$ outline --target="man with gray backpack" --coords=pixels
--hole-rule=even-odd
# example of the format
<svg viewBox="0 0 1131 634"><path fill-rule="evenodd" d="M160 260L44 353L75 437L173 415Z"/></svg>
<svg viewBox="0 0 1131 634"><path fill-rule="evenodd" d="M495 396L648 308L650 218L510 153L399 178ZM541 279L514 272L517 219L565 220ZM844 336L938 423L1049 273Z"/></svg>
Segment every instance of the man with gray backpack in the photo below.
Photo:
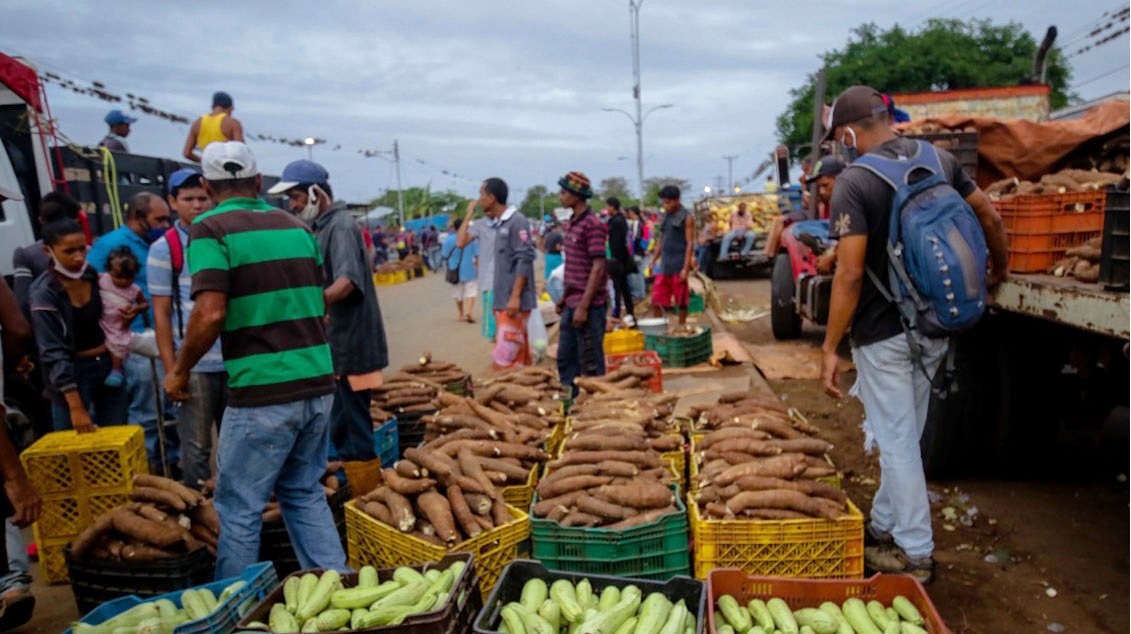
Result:
<svg viewBox="0 0 1131 634"><path fill-rule="evenodd" d="M986 309L987 293L1006 277L1007 245L1000 218L988 198L964 172L954 156L925 142L899 137L891 130L888 111L879 92L867 86L853 86L840 93L829 113L828 137L840 143L854 163L838 176L831 204L831 237L840 239L823 354L822 381L829 396L843 398L837 378L838 348L848 328L858 377L851 391L865 405L865 449L879 446L881 477L866 532L865 565L877 572L908 573L925 583L934 577L933 532L920 444L932 392L944 397L950 387L950 337L973 327Z"/></svg>

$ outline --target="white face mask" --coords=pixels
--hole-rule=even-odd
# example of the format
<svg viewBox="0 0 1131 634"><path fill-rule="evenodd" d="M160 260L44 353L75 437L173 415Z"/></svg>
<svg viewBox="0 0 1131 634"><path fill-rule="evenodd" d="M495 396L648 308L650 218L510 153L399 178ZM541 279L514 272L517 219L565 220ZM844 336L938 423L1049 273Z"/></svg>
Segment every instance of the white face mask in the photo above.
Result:
<svg viewBox="0 0 1131 634"><path fill-rule="evenodd" d="M52 253L51 258L55 271L67 278L74 280L81 279L89 266L88 262L84 261L81 269L76 272L65 268Z"/></svg>
<svg viewBox="0 0 1131 634"><path fill-rule="evenodd" d="M313 186L307 190L308 197L308 201L305 207L300 211L298 215L300 219L306 222L312 222L319 214L320 210L318 194Z"/></svg>

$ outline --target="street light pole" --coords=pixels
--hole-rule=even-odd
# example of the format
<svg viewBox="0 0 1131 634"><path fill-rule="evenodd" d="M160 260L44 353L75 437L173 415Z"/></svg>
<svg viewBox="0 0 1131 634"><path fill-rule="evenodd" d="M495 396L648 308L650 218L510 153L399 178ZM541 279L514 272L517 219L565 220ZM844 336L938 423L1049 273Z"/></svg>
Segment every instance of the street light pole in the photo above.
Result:
<svg viewBox="0 0 1131 634"><path fill-rule="evenodd" d="M400 227L405 227L405 221L403 191L401 180L401 173L398 141L394 139L393 150L396 176L398 193L398 207L400 223Z"/></svg>
<svg viewBox="0 0 1131 634"><path fill-rule="evenodd" d="M311 137L306 137L303 142L306 147L308 151L308 160L312 161L312 150L314 146L317 142L317 140Z"/></svg>
<svg viewBox="0 0 1131 634"><path fill-rule="evenodd" d="M727 191L732 193L734 188L733 183L733 162L739 155L727 155L722 158L727 161L728 165L728 186Z"/></svg>
<svg viewBox="0 0 1131 634"><path fill-rule="evenodd" d="M634 121L637 145L637 170L640 204L643 205L644 195L643 162L642 128L643 124L641 90L639 43L640 43L639 20L639 12L644 0L629 0L633 77L633 93L636 115Z"/></svg>

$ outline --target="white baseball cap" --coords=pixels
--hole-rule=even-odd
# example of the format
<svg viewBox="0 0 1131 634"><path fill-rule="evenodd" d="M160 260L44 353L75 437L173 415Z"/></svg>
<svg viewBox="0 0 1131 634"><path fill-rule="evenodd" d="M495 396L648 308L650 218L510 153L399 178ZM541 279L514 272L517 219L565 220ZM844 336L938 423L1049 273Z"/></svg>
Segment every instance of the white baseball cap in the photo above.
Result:
<svg viewBox="0 0 1131 634"><path fill-rule="evenodd" d="M201 166L204 178L210 181L249 178L259 174L254 156L249 148L244 143L236 141L214 142L207 145L202 152Z"/></svg>
<svg viewBox="0 0 1131 634"><path fill-rule="evenodd" d="M22 201L23 197L21 193L17 190L13 190L0 186L0 198L16 201Z"/></svg>

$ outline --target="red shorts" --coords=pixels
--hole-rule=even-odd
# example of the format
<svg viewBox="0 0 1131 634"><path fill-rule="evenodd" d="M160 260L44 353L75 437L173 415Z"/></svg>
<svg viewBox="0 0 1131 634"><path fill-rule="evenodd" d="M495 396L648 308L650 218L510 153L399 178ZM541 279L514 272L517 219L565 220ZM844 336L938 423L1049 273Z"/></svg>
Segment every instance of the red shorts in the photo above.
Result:
<svg viewBox="0 0 1131 634"><path fill-rule="evenodd" d="M681 274L668 275L656 274L653 281L652 302L655 306L666 308L676 307L685 308L689 305L689 287L687 279L681 279Z"/></svg>

